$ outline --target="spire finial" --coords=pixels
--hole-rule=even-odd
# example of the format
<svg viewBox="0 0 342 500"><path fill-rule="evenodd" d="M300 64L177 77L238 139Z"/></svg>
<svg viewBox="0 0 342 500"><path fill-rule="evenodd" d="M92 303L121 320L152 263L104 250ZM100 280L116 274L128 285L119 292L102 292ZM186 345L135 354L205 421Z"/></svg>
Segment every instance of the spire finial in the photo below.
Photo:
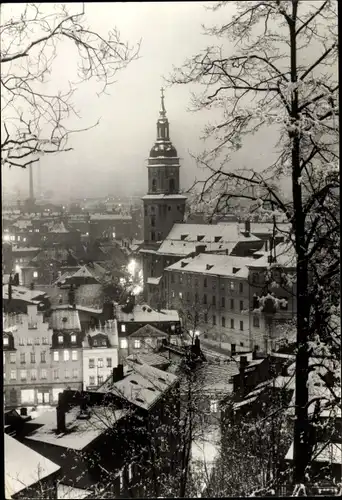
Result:
<svg viewBox="0 0 342 500"><path fill-rule="evenodd" d="M164 102L164 89L165 88L161 87L161 106L160 115L165 117L166 113Z"/></svg>

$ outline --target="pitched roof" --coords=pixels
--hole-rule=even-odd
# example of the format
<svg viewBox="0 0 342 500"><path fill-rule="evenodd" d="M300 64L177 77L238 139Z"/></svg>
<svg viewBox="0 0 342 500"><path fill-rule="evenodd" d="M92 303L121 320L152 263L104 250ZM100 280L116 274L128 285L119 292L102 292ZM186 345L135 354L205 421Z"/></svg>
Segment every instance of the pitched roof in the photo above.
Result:
<svg viewBox="0 0 342 500"><path fill-rule="evenodd" d="M128 362L129 360L133 361L139 364L147 364L147 365L156 367L168 364L172 362L165 356L160 355L153 352L148 352L146 353L132 354L127 357Z"/></svg>
<svg viewBox="0 0 342 500"><path fill-rule="evenodd" d="M60 467L51 461L7 434L4 434L5 458L5 476L6 498L14 495L37 482L58 471Z"/></svg>
<svg viewBox="0 0 342 500"><path fill-rule="evenodd" d="M178 380L177 376L146 364L139 364L133 361L128 361L128 365L131 369L123 379L113 384L111 375L106 381L98 390L98 392L111 392L118 395L126 400L143 409L149 409L159 398L167 390Z"/></svg>
<svg viewBox="0 0 342 500"><path fill-rule="evenodd" d="M164 332L160 330L149 324L147 324L137 330L128 337L133 338L152 337L163 338L168 338L168 335Z"/></svg>
<svg viewBox="0 0 342 500"><path fill-rule="evenodd" d="M12 299L25 301L26 302L33 303L37 299L45 296L46 295L45 291L37 290L32 290L27 288L23 286L12 286ZM3 285L3 299L8 299L8 284Z"/></svg>
<svg viewBox="0 0 342 500"><path fill-rule="evenodd" d="M68 309L65 308L53 310L49 319L49 326L54 330L76 330L81 331L81 327L79 315L78 310L74 309Z"/></svg>
<svg viewBox="0 0 342 500"><path fill-rule="evenodd" d="M211 275L216 275L237 278L244 278L248 277L248 266L254 264L255 260L250 257L239 257L228 255L220 255L208 253L201 253L199 255L180 260L165 269L167 271L178 271Z"/></svg>
<svg viewBox="0 0 342 500"><path fill-rule="evenodd" d="M178 311L174 310L164 310L156 311L146 304L139 305L135 305L131 313L126 313L122 310L122 306L116 305L116 315L118 322L144 322L148 323L163 322L176 322L180 321Z"/></svg>

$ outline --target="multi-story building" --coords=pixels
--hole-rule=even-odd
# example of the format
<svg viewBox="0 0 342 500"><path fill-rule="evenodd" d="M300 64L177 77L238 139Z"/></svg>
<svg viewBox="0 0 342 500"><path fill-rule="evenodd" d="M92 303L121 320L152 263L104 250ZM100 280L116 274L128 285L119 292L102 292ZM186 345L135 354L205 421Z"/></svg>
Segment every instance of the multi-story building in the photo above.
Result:
<svg viewBox="0 0 342 500"><path fill-rule="evenodd" d="M158 497L164 494L168 486L165 481L173 478L178 470L180 458L178 451L179 441L178 427L180 415L178 378L174 375L149 366L130 362L128 367L119 366L113 370L112 376L96 391L87 391L83 393L75 391L65 391L60 397L56 416L50 411L27 424L20 437L26 445L61 466L60 481L65 485L80 490L92 497L99 495L103 497Z"/></svg>
<svg viewBox="0 0 342 500"><path fill-rule="evenodd" d="M53 384L52 391L52 404L58 403L58 394L67 388L82 390L83 386L83 374L82 347L83 335L81 329L81 325L78 311L75 309L59 309L53 311L49 319L49 323L53 332L51 342L51 353L50 376Z"/></svg>
<svg viewBox="0 0 342 500"><path fill-rule="evenodd" d="M111 375L113 368L116 368L118 364L118 336L116 320L110 320L100 329L93 329L88 331L83 341L83 390L93 390L98 387Z"/></svg>
<svg viewBox="0 0 342 500"><path fill-rule="evenodd" d="M179 315L176 310L166 310L162 309L158 311L145 304L135 305L133 296L131 300L128 304L121 306L115 303L114 310L114 314L117 321L119 344L119 359L124 360L130 354L129 349L129 340L133 334L146 325L150 325L160 331L168 335L169 338L179 342L181 331L181 323ZM151 329L150 336L146 335L146 329L141 333L144 337L144 344L149 343L152 345L156 342L159 334L155 337L155 331ZM140 340L142 343L142 336Z"/></svg>
<svg viewBox="0 0 342 500"><path fill-rule="evenodd" d="M253 257L241 257L203 253L179 261L165 269L167 276L165 287L168 299L167 307L179 309L183 318L183 326L188 330L196 330L206 338L231 345L232 350L241 350L252 349L256 346L266 353L272 348L277 336L275 324L290 321L296 312L294 287L286 288L285 284L279 285L279 277L286 271L287 275L293 268L293 261L281 243L274 249L278 251L277 263L273 263L272 272L275 276L268 284L265 280L266 273L270 271L269 252L254 253ZM278 307L268 313L264 301L272 300ZM258 298L264 297L260 302Z"/></svg>
<svg viewBox="0 0 342 500"><path fill-rule="evenodd" d="M50 367L50 349L52 338L52 331L43 319L43 313L37 312L37 305L27 305L27 314L4 317L3 341L4 359L4 388L5 406L14 408L19 406L43 404L49 404L52 398L53 386Z"/></svg>

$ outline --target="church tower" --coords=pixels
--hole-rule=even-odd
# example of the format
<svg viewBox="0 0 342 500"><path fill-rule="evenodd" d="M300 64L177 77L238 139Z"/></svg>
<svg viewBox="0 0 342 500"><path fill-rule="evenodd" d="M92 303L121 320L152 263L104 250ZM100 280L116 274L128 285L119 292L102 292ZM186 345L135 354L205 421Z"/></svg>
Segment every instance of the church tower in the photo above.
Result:
<svg viewBox="0 0 342 500"><path fill-rule="evenodd" d="M180 184L179 176L180 162L177 152L170 139L169 124L166 114L164 99L164 90L161 88L161 107L157 124L157 138L155 143L151 150L148 160L148 194L143 197L144 211L144 243L152 245L165 239L175 222L183 222L185 210L186 196L179 194Z"/></svg>

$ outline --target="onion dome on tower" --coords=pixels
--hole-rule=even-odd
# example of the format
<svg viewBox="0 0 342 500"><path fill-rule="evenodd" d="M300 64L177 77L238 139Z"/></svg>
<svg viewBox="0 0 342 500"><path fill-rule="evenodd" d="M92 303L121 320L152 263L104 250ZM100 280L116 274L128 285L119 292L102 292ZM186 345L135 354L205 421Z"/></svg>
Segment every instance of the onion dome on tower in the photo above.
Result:
<svg viewBox="0 0 342 500"><path fill-rule="evenodd" d="M167 157L177 157L177 152L175 148L172 144L170 140L169 133L169 124L168 120L166 116L166 112L164 102L164 91L162 87L161 92L161 108L159 112L160 116L157 122L157 139L155 143L150 152L150 158Z"/></svg>

